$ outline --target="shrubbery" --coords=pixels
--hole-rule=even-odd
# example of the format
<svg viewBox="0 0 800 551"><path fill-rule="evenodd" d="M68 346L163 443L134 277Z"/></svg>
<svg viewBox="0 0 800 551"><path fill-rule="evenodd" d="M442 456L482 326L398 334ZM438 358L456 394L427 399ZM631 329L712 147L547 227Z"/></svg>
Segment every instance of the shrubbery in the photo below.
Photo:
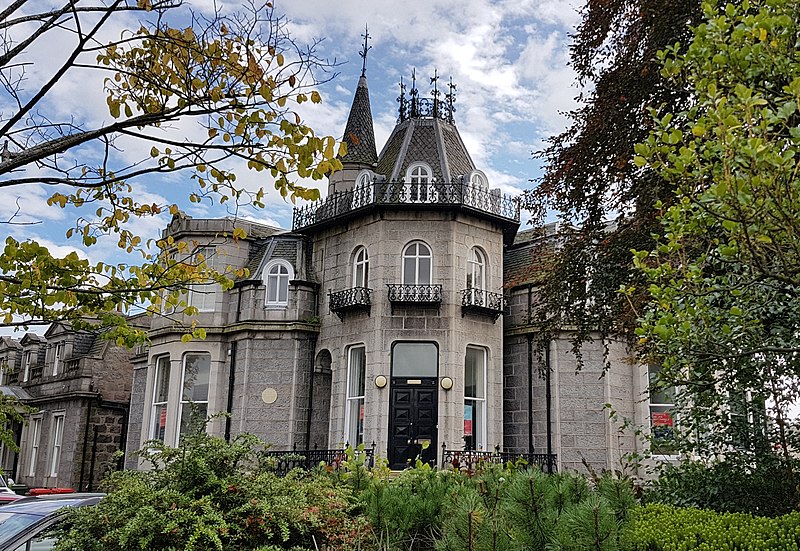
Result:
<svg viewBox="0 0 800 551"><path fill-rule="evenodd" d="M645 501L687 507L694 507L722 512L737 512L757 514L763 516L777 516L796 510L800 497L797 480L800 464L797 460L786 460L775 455L763 454L754 459L741 455L731 455L726 460L708 465L698 462L686 462L677 466L669 466L662 470L658 479L645 495Z"/></svg>
<svg viewBox="0 0 800 551"><path fill-rule="evenodd" d="M662 551L679 550L684 551L701 550L705 551L724 550L754 551L775 550L800 550L800 513L793 513L775 518L758 517L739 513L717 513L712 511L690 508L677 508L660 504L651 504L644 507L638 507L632 513L632 521L623 539L623 549L634 551Z"/></svg>

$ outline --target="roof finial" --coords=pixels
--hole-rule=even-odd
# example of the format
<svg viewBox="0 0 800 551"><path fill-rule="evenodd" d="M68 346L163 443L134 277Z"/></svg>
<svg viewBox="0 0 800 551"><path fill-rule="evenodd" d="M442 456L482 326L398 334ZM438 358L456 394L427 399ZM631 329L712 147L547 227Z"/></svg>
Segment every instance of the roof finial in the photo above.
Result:
<svg viewBox="0 0 800 551"><path fill-rule="evenodd" d="M364 39L364 43L363 48L359 53L362 58L362 71L361 76L364 77L366 73L366 69L367 53L373 47L368 45L369 38L371 38L368 32L368 25L365 25L365 33L361 35Z"/></svg>
<svg viewBox="0 0 800 551"><path fill-rule="evenodd" d="M452 125L454 121L454 112L455 110L454 103L456 100L456 86L453 82L452 76L451 75L448 83L449 93L445 95L446 100L448 109L448 123L449 121Z"/></svg>
<svg viewBox="0 0 800 551"><path fill-rule="evenodd" d="M416 76L415 67L412 70L412 86L410 92L411 99L410 114L410 118L417 118L419 115L418 92L416 85Z"/></svg>
<svg viewBox="0 0 800 551"><path fill-rule="evenodd" d="M434 76L430 78L431 85L432 83L434 87L431 92L433 101L433 117L438 118L439 97L440 93L438 89L438 69L435 69Z"/></svg>
<svg viewBox="0 0 800 551"><path fill-rule="evenodd" d="M399 84L400 88L400 94L397 100L399 104L399 119L402 123L407 117L407 106L405 98L405 93L406 85L404 84L402 75L401 75Z"/></svg>

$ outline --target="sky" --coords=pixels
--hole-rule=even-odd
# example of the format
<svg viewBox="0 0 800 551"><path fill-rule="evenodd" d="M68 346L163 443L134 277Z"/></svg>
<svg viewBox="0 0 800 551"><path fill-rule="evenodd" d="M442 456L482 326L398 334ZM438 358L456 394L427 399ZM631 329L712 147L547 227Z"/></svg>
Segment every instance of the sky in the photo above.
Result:
<svg viewBox="0 0 800 551"><path fill-rule="evenodd" d="M575 107L576 87L574 74L568 63L569 36L579 21L579 0L408 0L401 5L390 0L275 0L276 13L285 14L293 38L302 45L318 41L317 56L336 62L334 70L318 88L324 102L317 106L307 104L301 114L317 134L341 138L362 66L360 55L366 25L370 31L367 72L378 152L397 121L397 100L401 76L407 84L414 69L421 97L430 95L429 77L438 71L441 89L451 76L457 87L455 122L476 166L488 175L490 186L513 196L534 185L543 168L531 153L542 148L547 138L564 130L569 122L563 114ZM46 205L46 200L54 189L30 184L24 188L0 188L0 220L6 220L21 206L16 225L3 224L0 230L19 239L35 239L60 255L74 250L91 261L129 260L121 257L113 238L87 249L64 235L78 214ZM91 72L72 71L52 91L44 105L55 117L73 117L91 124L110 119L101 81ZM191 217L212 217L230 214L225 208L210 203L189 204L188 174L176 177L136 181L138 198L158 203L177 201ZM58 62L58 54L69 50L70 36L53 34L46 43L46 49L28 52L33 64L26 75L31 88L44 79ZM242 216L278 227L291 228L292 205L273 192L263 210L238 212ZM137 220L136 229L144 238L157 237L170 217ZM123 26L137 24L133 15L125 15L105 32L108 40L118 37ZM264 185L263 173L239 173L242 184L253 189ZM189 3L194 10L207 14L214 6L213 0L194 0ZM229 14L240 8L239 2L217 2L217 7ZM135 157L145 145L139 144L119 153ZM9 98L0 92L0 111L9 111ZM313 183L324 195L327 185L325 181ZM35 0L40 6L55 5L55 0ZM91 157L99 152L84 148L79 154Z"/></svg>

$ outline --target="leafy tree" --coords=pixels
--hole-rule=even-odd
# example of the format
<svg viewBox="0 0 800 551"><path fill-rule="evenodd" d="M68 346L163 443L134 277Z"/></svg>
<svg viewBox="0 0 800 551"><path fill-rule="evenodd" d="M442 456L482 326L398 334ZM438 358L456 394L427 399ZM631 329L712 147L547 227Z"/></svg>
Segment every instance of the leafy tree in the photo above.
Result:
<svg viewBox="0 0 800 551"><path fill-rule="evenodd" d="M526 194L525 207L532 210L535 223L541 223L552 209L558 212L560 247L551 258L552 266L543 283L536 321L542 324L541 338L546 340L561 327L575 328L575 353L580 343L591 338L592 332L630 336L636 324L636 312L629 304L644 301L644 293L626 298L618 293L619 286L643 279L632 267L630 249L649 246L652 234L658 229L653 206L657 200L669 198L672 187L654 170L633 165L634 145L645 139L652 123L647 115L647 107L663 105L678 110L687 104L688 91L663 79L656 52L688 36L690 23L699 15L699 0L664 2L658 0L610 1L589 1L582 10L582 21L573 37L570 55L580 83L587 91L578 96L582 106L569 114L573 122L565 132L550 139L549 147L537 154L545 160L545 173L537 187Z"/></svg>
<svg viewBox="0 0 800 551"><path fill-rule="evenodd" d="M148 243L135 229L138 219L166 214L180 216L179 204L158 204L141 198L142 184L180 175L189 184L188 200L226 202L263 207L266 189L248 190L236 180L238 165L262 173L284 197L314 199L319 192L294 183L295 178L318 179L340 166L333 137L317 137L294 110L297 104L322 101L313 87L329 65L316 57L313 44L304 48L294 43L270 2L261 7L246 3L240 12L205 15L185 9L178 0L113 0L109 2L66 1L51 10L31 0L16 0L0 11L1 48L0 53L0 139L4 142L0 164L0 188L23 191L32 184L53 186L48 203L74 212L75 224L65 229L67 237L86 247L110 237L136 261L91 263L74 254L57 256L40 243L7 238L0 260L0 322L6 326L45 325L57 320L75 321L76 325L115 328L108 334L127 342L143 339L143 333L126 327L124 316L107 312L126 311L134 304L149 304L154 314L165 301L172 309L186 307L180 296L189 283L229 283L225 270L213 271L187 247L163 240ZM63 116L56 107L55 90L67 80L103 86L109 115L99 120ZM69 40L69 46L54 52L48 47ZM131 13L140 18L133 26ZM20 222L15 214L8 223Z"/></svg>
<svg viewBox="0 0 800 551"><path fill-rule="evenodd" d="M655 170L676 188L676 200L661 210L662 236L653 247L636 253L636 263L648 280L652 301L642 313L640 340L644 352L662 363L661 385L678 385L679 424L693 449L708 453L747 449L763 456L779 446L791 484L793 473L789 459L796 440L788 409L800 396L800 238L800 182L797 155L800 150L800 62L797 57L800 5L796 0L756 0L718 7L712 3L704 4L705 22L697 26L685 54L677 46L665 50L663 75L677 86L692 90L693 106L684 110L665 109L656 115L656 124L648 139L637 148L637 164Z"/></svg>

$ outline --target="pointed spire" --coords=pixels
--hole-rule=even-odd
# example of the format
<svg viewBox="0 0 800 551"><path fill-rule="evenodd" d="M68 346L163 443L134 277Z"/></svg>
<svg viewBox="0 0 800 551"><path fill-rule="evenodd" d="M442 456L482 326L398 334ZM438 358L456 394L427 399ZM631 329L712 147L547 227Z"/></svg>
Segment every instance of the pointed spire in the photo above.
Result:
<svg viewBox="0 0 800 551"><path fill-rule="evenodd" d="M365 78L366 72L366 64L368 51L373 47L368 45L368 41L371 37L368 32L368 27L369 26L365 25L365 33L361 35L364 39L363 49L358 53L362 59L362 69L361 76Z"/></svg>
<svg viewBox="0 0 800 551"><path fill-rule="evenodd" d="M347 146L347 154L341 159L344 164L351 163L370 166L377 162L377 155L366 74L366 55L371 48L368 44L369 34L365 28L363 49L358 53L362 58L362 70L345 129L343 140Z"/></svg>

